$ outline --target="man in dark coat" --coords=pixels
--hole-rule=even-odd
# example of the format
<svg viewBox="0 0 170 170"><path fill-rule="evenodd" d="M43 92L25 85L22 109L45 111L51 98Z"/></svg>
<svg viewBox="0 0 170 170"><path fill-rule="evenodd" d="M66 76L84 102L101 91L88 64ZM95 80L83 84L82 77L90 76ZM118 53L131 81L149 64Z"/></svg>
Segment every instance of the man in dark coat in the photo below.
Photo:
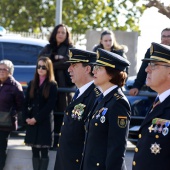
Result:
<svg viewBox="0 0 170 170"><path fill-rule="evenodd" d="M157 99L160 100L155 101L151 109L149 110L147 115L141 126L140 130L139 139L135 151L133 163L133 170L165 170L169 169L170 165L170 149L169 145L170 137L169 129L170 121L170 67L170 47L162 44L152 43L150 50L151 54L151 57L147 59L143 59L144 62L148 62L148 66L145 69L147 73L146 84L148 86L158 93Z"/></svg>
<svg viewBox="0 0 170 170"><path fill-rule="evenodd" d="M89 63L96 61L96 53L88 51L77 49L70 49L69 57L70 57L68 62L71 63L68 71L71 77L73 83L75 83L78 89L75 94L76 96L73 97L73 100L66 109L64 115L63 121L60 134L55 165L54 170L79 170L82 157L82 153L84 144L85 131L84 126L84 122L94 103L100 92L93 83L92 67Z"/></svg>

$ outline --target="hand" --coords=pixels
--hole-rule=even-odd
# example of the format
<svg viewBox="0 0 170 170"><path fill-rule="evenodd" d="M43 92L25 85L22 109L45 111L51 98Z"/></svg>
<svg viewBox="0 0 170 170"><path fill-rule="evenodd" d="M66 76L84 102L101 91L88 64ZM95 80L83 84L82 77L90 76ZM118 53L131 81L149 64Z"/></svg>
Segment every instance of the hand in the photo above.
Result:
<svg viewBox="0 0 170 170"><path fill-rule="evenodd" d="M55 60L63 59L64 57L61 55L56 55L54 56Z"/></svg>
<svg viewBox="0 0 170 170"><path fill-rule="evenodd" d="M34 125L36 122L35 118L30 118L32 119L29 118L27 119L26 120L27 124L30 125Z"/></svg>
<svg viewBox="0 0 170 170"><path fill-rule="evenodd" d="M131 90L130 88L129 94L132 96L136 96L139 92L140 91L136 88L132 88Z"/></svg>

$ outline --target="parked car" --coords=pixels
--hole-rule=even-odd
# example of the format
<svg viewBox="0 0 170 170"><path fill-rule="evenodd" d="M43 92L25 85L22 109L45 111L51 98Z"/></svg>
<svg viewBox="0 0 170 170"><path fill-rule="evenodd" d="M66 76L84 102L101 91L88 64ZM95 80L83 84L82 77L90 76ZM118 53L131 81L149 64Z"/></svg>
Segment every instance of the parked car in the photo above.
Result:
<svg viewBox="0 0 170 170"><path fill-rule="evenodd" d="M144 119L148 110L151 106L156 96L156 93L154 92L150 92L148 91L148 87L145 85L143 86L138 95L139 96L131 96L129 95L129 91L132 87L135 79L136 79L136 76L132 76L128 78L126 83L124 92L128 99L131 105L132 113L131 117L129 133L128 140L135 145L137 144L139 131L140 126Z"/></svg>

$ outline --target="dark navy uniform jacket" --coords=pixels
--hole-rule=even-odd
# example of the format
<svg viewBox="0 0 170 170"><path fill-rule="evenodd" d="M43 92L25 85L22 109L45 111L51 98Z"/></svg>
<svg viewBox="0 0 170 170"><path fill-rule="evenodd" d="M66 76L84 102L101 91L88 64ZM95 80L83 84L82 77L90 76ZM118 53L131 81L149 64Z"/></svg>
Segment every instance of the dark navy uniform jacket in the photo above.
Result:
<svg viewBox="0 0 170 170"><path fill-rule="evenodd" d="M130 118L130 114L131 112L129 103L120 88L115 88L105 96L101 102L92 110L86 123L86 136L82 162L81 166L81 170L126 170L125 159L125 153L128 134Z"/></svg>
<svg viewBox="0 0 170 170"><path fill-rule="evenodd" d="M97 88L96 89L94 84L93 84L88 87L84 93L69 105L66 109L64 116L60 134L58 146L56 159L55 166L54 170L79 170L82 157L84 142L85 135L84 122L94 103L96 98L100 93L100 92Z"/></svg>
<svg viewBox="0 0 170 170"><path fill-rule="evenodd" d="M163 102L158 105L149 113L143 122L141 126L140 131L138 143L136 148L135 149L135 153L133 163L133 170L169 170L170 168L170 132L169 130L170 126L167 125L168 130L166 131L167 133L163 130L166 126L163 124L170 121L170 96L163 101ZM154 120L157 118L157 124ZM152 125L155 122L155 123L152 128L151 124ZM158 128L155 128L156 123ZM161 126L162 123L162 128Z"/></svg>

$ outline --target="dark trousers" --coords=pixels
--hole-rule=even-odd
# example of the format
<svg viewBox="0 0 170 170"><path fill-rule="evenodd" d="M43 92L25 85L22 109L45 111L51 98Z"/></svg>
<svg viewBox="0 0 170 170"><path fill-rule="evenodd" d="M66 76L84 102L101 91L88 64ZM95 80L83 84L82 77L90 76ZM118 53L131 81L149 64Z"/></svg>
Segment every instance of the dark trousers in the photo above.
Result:
<svg viewBox="0 0 170 170"><path fill-rule="evenodd" d="M6 157L6 151L7 147L8 139L10 132L8 131L1 131L0 129L0 170L4 170L3 169L5 165Z"/></svg>

